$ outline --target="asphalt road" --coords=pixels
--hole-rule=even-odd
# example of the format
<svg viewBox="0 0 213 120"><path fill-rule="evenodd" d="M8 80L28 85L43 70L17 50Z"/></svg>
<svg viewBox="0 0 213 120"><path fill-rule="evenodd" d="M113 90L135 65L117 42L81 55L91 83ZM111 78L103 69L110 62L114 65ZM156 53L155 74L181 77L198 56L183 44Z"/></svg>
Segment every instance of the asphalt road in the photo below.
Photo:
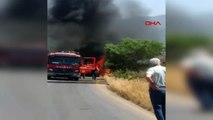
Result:
<svg viewBox="0 0 213 120"><path fill-rule="evenodd" d="M67 120L150 120L155 119L152 113L146 111L130 102L125 100L121 98L115 94L109 91L103 81L99 80L98 81L84 80L78 82L50 81L47 85L45 71L21 70L4 71L0 70L0 120ZM196 101L190 98L188 99L180 96L174 95L167 93L167 120L212 120L213 114L201 111Z"/></svg>
<svg viewBox="0 0 213 120"><path fill-rule="evenodd" d="M49 120L156 120L153 114L124 99L109 91L103 81L103 80L94 81L90 79L86 80L82 80L78 82L58 81L49 81L48 86L48 91L49 95L48 96L49 112L48 116Z"/></svg>
<svg viewBox="0 0 213 120"><path fill-rule="evenodd" d="M103 80L94 81L92 80L82 80L78 82L69 81L50 81L47 85L45 71L23 70L9 70L4 71L0 70L0 119L3 120L68 120L155 120L153 114L124 99L109 91L106 87Z"/></svg>

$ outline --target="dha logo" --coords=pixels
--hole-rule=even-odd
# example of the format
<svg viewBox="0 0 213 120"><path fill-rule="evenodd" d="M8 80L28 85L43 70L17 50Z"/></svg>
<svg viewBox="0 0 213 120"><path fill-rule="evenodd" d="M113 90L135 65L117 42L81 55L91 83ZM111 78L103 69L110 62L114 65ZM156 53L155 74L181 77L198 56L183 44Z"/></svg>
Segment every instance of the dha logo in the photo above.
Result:
<svg viewBox="0 0 213 120"><path fill-rule="evenodd" d="M152 21L154 22L150 21L145 21L145 25L147 26L151 26L154 25L155 26L160 25L162 24L158 21Z"/></svg>

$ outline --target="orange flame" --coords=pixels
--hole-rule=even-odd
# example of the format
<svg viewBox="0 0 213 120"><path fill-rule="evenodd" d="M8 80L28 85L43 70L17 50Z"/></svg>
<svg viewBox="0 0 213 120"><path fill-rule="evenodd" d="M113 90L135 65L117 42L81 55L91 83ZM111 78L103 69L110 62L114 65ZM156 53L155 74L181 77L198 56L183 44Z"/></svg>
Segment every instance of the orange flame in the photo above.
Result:
<svg viewBox="0 0 213 120"><path fill-rule="evenodd" d="M111 73L111 69L105 69L105 74L110 74Z"/></svg>
<svg viewBox="0 0 213 120"><path fill-rule="evenodd" d="M103 77L105 73L104 69L104 65L106 58L104 55L102 56L101 57L98 61L97 60L96 66L99 72L99 77Z"/></svg>

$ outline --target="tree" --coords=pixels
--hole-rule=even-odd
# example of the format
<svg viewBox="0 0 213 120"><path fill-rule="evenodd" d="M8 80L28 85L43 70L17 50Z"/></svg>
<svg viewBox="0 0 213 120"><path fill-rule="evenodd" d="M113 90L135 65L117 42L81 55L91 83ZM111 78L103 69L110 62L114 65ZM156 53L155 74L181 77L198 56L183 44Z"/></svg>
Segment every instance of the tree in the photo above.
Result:
<svg viewBox="0 0 213 120"><path fill-rule="evenodd" d="M106 65L108 67L114 70L120 70L118 69L127 70L131 70L136 71L141 69L145 67L146 65L146 61L151 58L154 57L161 55L164 49L164 44L156 41L150 41L137 39L125 38L127 39L123 39L120 43L116 44L106 44L105 49L105 54L107 58Z"/></svg>

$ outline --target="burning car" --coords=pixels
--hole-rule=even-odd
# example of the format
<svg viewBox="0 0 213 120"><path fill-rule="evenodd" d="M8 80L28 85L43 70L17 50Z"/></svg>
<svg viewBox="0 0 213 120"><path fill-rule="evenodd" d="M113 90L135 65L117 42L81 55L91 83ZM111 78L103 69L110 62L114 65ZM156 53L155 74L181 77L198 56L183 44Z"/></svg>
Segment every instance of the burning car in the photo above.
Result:
<svg viewBox="0 0 213 120"><path fill-rule="evenodd" d="M98 76L99 71L100 71L96 64L96 58L94 57L86 57L82 58L82 63L80 69L81 77L82 75L85 80L85 76L92 76L92 77L95 81L97 74Z"/></svg>

